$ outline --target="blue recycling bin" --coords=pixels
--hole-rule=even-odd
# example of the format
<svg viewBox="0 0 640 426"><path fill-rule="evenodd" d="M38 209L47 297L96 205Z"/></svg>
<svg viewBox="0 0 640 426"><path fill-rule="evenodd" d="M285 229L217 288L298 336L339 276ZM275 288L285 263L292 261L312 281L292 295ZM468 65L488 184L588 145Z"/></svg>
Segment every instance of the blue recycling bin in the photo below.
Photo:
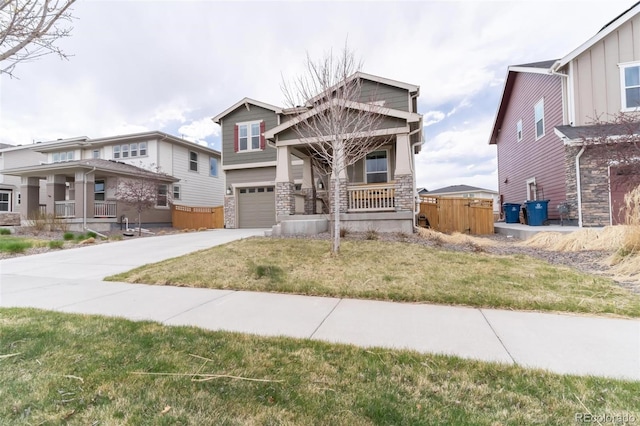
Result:
<svg viewBox="0 0 640 426"><path fill-rule="evenodd" d="M519 217L521 205L516 203L503 203L503 207L505 215L505 223L519 223Z"/></svg>
<svg viewBox="0 0 640 426"><path fill-rule="evenodd" d="M527 220L528 225L533 226L539 226L543 225L548 218L548 204L549 200L537 200L533 201L525 201Z"/></svg>

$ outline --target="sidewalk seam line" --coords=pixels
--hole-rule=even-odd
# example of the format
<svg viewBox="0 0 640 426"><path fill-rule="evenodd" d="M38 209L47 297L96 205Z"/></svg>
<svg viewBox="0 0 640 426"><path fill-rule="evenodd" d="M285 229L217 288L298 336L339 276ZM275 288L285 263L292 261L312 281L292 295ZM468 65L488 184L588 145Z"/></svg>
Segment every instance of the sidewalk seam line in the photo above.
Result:
<svg viewBox="0 0 640 426"><path fill-rule="evenodd" d="M322 320L319 325L315 328L313 332L310 334L309 339L313 339L315 334L316 334L319 329L326 321L336 309L340 303L345 299L341 298L338 301L330 311Z"/></svg>
<svg viewBox="0 0 640 426"><path fill-rule="evenodd" d="M486 316L483 310L482 309L478 309L488 325L508 355L514 364L515 365L519 365L514 358L510 352L507 348L503 341L498 334Z"/></svg>
<svg viewBox="0 0 640 426"><path fill-rule="evenodd" d="M133 291L136 289L134 288L129 288L131 289L126 289L119 291L98 296L71 303L70 303L53 308L51 309L55 310L59 310L66 307L91 301L118 294ZM97 314L93 314L91 315L95 315Z"/></svg>
<svg viewBox="0 0 640 426"><path fill-rule="evenodd" d="M201 307L214 301L217 301L224 298L232 295L238 293L238 291L236 290L231 290L230 293L211 299L197 305L193 306L190 308L182 311L176 314L161 320L161 323L165 324L168 321L176 317L191 311L197 308Z"/></svg>

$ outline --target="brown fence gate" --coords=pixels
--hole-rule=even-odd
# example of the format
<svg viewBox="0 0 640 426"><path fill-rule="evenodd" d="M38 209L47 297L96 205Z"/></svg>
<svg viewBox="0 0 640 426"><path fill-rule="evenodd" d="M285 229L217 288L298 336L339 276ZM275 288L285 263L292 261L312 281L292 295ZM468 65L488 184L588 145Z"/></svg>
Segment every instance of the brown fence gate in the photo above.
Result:
<svg viewBox="0 0 640 426"><path fill-rule="evenodd" d="M224 210L222 206L214 207L193 207L173 204L172 209L172 227L180 229L197 229L204 228L211 229L224 227Z"/></svg>
<svg viewBox="0 0 640 426"><path fill-rule="evenodd" d="M469 198L456 198L427 196L421 197L420 214L425 216L431 228L440 232L447 233L451 233L456 232L477 235L494 234L493 200L489 199Z"/></svg>

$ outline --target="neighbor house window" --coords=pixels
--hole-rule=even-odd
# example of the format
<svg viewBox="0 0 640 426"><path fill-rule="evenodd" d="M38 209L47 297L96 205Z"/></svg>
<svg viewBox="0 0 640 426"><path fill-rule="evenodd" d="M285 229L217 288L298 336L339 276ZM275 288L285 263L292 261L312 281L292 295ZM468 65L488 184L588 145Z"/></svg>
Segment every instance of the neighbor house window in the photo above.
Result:
<svg viewBox="0 0 640 426"><path fill-rule="evenodd" d="M387 151L376 151L366 155L366 183L380 183L387 182L388 178L388 174Z"/></svg>
<svg viewBox="0 0 640 426"><path fill-rule="evenodd" d="M210 157L210 176L216 177L218 174L218 162L217 158L213 157Z"/></svg>
<svg viewBox="0 0 640 426"><path fill-rule="evenodd" d="M138 156L138 144L136 143L132 143L130 146L130 153L131 157L135 157Z"/></svg>
<svg viewBox="0 0 640 426"><path fill-rule="evenodd" d="M142 156L146 156L147 154L147 143L145 142L140 142L139 145L139 155Z"/></svg>
<svg viewBox="0 0 640 426"><path fill-rule="evenodd" d="M173 185L173 199L178 200L180 200L180 186L178 185Z"/></svg>
<svg viewBox="0 0 640 426"><path fill-rule="evenodd" d="M103 180L96 180L94 184L94 200L97 201L104 201L105 199L105 181Z"/></svg>
<svg viewBox="0 0 640 426"><path fill-rule="evenodd" d="M93 150L92 153L92 158L95 159L99 159L100 157L100 151L98 150Z"/></svg>
<svg viewBox="0 0 640 426"><path fill-rule="evenodd" d="M517 135L517 140L518 142L522 140L523 135L522 130L522 120L519 120L517 123L517 131L516 129Z"/></svg>
<svg viewBox="0 0 640 426"><path fill-rule="evenodd" d="M156 206L159 207L167 207L168 203L167 197L167 193L168 189L166 184L159 184L158 187L157 197L156 202Z"/></svg>
<svg viewBox="0 0 640 426"><path fill-rule="evenodd" d="M10 211L10 197L11 195L9 191L0 191L0 212L6 212Z"/></svg>
<svg viewBox="0 0 640 426"><path fill-rule="evenodd" d="M544 100L542 99L535 105L534 112L535 118L535 122L536 140L540 138L545 135L544 122Z"/></svg>
<svg viewBox="0 0 640 426"><path fill-rule="evenodd" d="M70 151L66 152L57 152L52 154L52 162L56 163L59 162L69 161L73 160L74 155L73 151Z"/></svg>
<svg viewBox="0 0 640 426"><path fill-rule="evenodd" d="M623 111L631 111L640 109L640 63L629 64L621 67L622 97L622 106Z"/></svg>
<svg viewBox="0 0 640 426"><path fill-rule="evenodd" d="M128 158L129 156L129 145L123 145L122 144L121 149L122 158Z"/></svg>
<svg viewBox="0 0 640 426"><path fill-rule="evenodd" d="M198 155L195 151L190 151L189 156L190 154L189 161L189 170L197 172L198 170Z"/></svg>
<svg viewBox="0 0 640 426"><path fill-rule="evenodd" d="M237 125L236 151L240 152L247 151L254 151L264 149L264 141L261 136L261 132L264 131L264 122L252 122L250 123L242 123Z"/></svg>
<svg viewBox="0 0 640 426"><path fill-rule="evenodd" d="M113 158L115 159L119 159L120 157L120 146L114 146L113 149Z"/></svg>

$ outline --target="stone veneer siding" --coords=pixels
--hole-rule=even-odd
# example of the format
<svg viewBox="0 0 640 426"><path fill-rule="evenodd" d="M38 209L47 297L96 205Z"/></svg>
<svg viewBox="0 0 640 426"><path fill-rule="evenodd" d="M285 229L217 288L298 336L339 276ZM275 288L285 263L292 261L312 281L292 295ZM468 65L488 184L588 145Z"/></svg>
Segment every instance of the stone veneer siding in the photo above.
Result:
<svg viewBox="0 0 640 426"><path fill-rule="evenodd" d="M226 195L224 199L224 227L230 229L236 228L236 210L235 212L236 201L235 196L231 195Z"/></svg>
<svg viewBox="0 0 640 426"><path fill-rule="evenodd" d="M308 215L311 214L315 214L315 201L313 196L313 192L314 192L312 188L304 188L301 190L301 194L304 195L304 214Z"/></svg>
<svg viewBox="0 0 640 426"><path fill-rule="evenodd" d="M21 218L19 213L11 212L3 212L5 213L0 213L0 226L20 226L21 224Z"/></svg>
<svg viewBox="0 0 640 426"><path fill-rule="evenodd" d="M348 209L348 193L347 195L348 179L339 179L339 207L340 213L346 213ZM331 178L330 183L329 194L330 206L330 214L332 215L334 212L334 190L335 180Z"/></svg>
<svg viewBox="0 0 640 426"><path fill-rule="evenodd" d="M415 200L413 180L413 175L396 175L395 178L395 195L394 193L396 210L404 210L415 211Z"/></svg>
<svg viewBox="0 0 640 426"><path fill-rule="evenodd" d="M294 195L295 189L295 184L292 182L276 182L276 217L283 215L291 215L295 214L295 199Z"/></svg>

